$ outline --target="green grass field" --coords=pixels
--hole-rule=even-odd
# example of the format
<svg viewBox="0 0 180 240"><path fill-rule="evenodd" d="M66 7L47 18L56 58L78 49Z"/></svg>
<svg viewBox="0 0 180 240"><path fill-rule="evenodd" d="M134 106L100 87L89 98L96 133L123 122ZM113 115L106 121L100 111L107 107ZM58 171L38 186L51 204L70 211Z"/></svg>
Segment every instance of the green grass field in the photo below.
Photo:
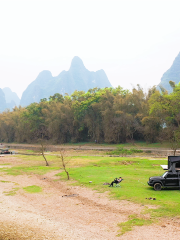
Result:
<svg viewBox="0 0 180 240"><path fill-rule="evenodd" d="M159 166L167 163L167 158L156 159L140 157L131 157L85 156L71 156L71 159L67 166L70 175L70 179L76 181L70 181L69 184L82 185L96 190L100 192L109 192L109 197L121 200L123 199L145 205L152 205L156 206L156 209L150 209L146 211L151 214L152 218L163 217L171 217L175 216L180 217L180 191L177 189L165 189L161 191L154 191L154 189L147 184L149 177L162 175L165 171ZM51 166L46 167L44 162L42 156L32 156L18 155L17 158L21 158L22 162L21 165L18 165L11 168L0 168L0 172L2 173L14 175L29 174L35 173L36 174L42 175L50 171L59 170L60 181L66 181L67 177L61 166L61 163L57 156L46 156ZM120 185L122 186L110 188L106 185L102 184L106 182L111 183L115 177L121 177L124 179ZM147 198L154 198L157 200L150 200ZM88 182L92 180L92 184ZM86 151L85 154L89 154Z"/></svg>
<svg viewBox="0 0 180 240"><path fill-rule="evenodd" d="M111 146L115 147L136 148L136 147L153 148L170 148L170 146L171 146L169 142L155 143L149 143L142 141L136 141L133 143L116 144L101 143L103 144L98 144L90 142L85 142L73 143L73 146L96 146L113 147ZM69 146L72 146L72 143L67 143L63 145L67 146L65 145Z"/></svg>
<svg viewBox="0 0 180 240"><path fill-rule="evenodd" d="M154 189L147 184L149 177L154 176L159 176L163 174L164 170L159 166L163 164L167 164L167 159L157 159L155 160L139 158L116 157L81 157L82 162L88 162L85 166L69 168L70 177L78 182L75 183L92 188L101 192L109 191L110 197L118 199L123 199L131 201L145 205L145 204L149 204L156 205L158 209L147 210L151 213L152 217L163 217L180 216L180 191L177 189L165 189L161 191L154 191ZM111 183L115 177L120 177L120 176L124 179L120 185L122 187L116 187L110 188L106 185L102 184L106 182ZM66 176L64 172L59 173L60 177L65 180ZM147 198L154 198L157 200L150 200ZM91 162L90 163L89 158L91 158ZM89 183L90 180L93 183Z"/></svg>

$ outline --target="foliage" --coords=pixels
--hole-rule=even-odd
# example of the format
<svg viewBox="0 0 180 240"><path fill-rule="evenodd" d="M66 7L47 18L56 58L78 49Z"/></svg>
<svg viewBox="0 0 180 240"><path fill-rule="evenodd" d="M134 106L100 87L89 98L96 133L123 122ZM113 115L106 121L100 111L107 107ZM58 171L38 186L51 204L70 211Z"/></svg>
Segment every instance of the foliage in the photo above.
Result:
<svg viewBox="0 0 180 240"><path fill-rule="evenodd" d="M36 143L41 139L55 143L73 143L82 142L111 143L116 144L146 140L146 142L151 143L159 141L168 141L172 143L172 149L176 150L179 146L176 144L179 140L180 124L180 85L175 85L171 80L170 84L174 90L171 94L166 91L159 92L154 86L146 93L139 85L131 91L125 90L120 86L114 89L110 88L99 89L99 88L90 89L86 92L82 91L76 91L70 96L63 96L57 93L47 99L43 99L38 103L33 103L25 108L20 107L16 107L11 111L7 111L0 114L0 142Z"/></svg>
<svg viewBox="0 0 180 240"><path fill-rule="evenodd" d="M150 124L145 121L144 120L144 124L148 126L149 125L151 130L153 129L153 125L156 126L156 131L153 132L153 136L157 136L159 135L161 141L168 141L171 143L171 147L174 151L174 155L175 155L176 151L180 146L179 141L180 143L180 88L180 84L179 84L175 86L171 81L170 83L173 88L173 92L169 94L167 92L163 92L161 93L157 91L152 95L149 101L150 105L150 116L147 118L151 118L154 119L154 123L150 125Z"/></svg>
<svg viewBox="0 0 180 240"><path fill-rule="evenodd" d="M118 147L117 150L114 150L110 152L108 152L108 154L113 155L132 155L134 153L142 153L143 151L139 149L132 148L130 149L126 149L122 147Z"/></svg>

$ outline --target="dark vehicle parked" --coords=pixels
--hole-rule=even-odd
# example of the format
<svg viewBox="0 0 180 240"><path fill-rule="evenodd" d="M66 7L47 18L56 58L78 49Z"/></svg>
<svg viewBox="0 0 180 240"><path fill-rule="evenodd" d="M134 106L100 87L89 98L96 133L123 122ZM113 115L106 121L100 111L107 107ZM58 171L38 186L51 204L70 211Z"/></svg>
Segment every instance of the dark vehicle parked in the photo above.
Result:
<svg viewBox="0 0 180 240"><path fill-rule="evenodd" d="M12 152L7 149L0 149L0 154L12 154Z"/></svg>
<svg viewBox="0 0 180 240"><path fill-rule="evenodd" d="M163 188L161 187L180 187L180 175L179 171L174 172L172 171L168 171L166 172L161 176L150 177L148 183L148 185L154 187L154 190L159 191Z"/></svg>

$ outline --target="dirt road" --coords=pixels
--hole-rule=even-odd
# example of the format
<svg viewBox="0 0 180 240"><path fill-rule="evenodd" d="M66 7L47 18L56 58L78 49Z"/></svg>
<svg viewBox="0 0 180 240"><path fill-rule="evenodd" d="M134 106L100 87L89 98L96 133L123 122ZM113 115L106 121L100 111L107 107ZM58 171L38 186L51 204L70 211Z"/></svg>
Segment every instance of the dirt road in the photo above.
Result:
<svg viewBox="0 0 180 240"><path fill-rule="evenodd" d="M119 228L117 224L128 220L128 216L134 214L141 216L144 209L151 208L151 205L139 205L126 201L110 200L107 193L99 193L83 187L69 185L65 182L59 181L54 181L57 177L54 176L57 172L52 172L42 176L36 175L28 175L12 176L1 173L0 176L0 239L12 239L16 240L25 239L36 239L40 240L47 239L58 240L62 239L85 240L102 240L121 239L126 240L133 239L138 240L161 239L179 239L180 227L180 222L178 219L164 220L155 225L136 227L131 232L127 232L122 236L117 237ZM0 158L1 164L9 163L8 167L15 165L18 160L13 155ZM41 186L43 190L41 193L32 194L25 192L23 188L34 185ZM150 218L147 214L142 216L146 218ZM123 189L119 187L119 192Z"/></svg>
<svg viewBox="0 0 180 240"><path fill-rule="evenodd" d="M90 151L90 150L103 151L111 151L117 149L117 147L112 145L107 146L99 144L86 144L82 145L48 145L47 149L51 151L58 151L64 149L73 149L77 151L85 150ZM173 154L173 150L164 148L151 148L139 147L138 145L138 149L142 149L145 153L146 151L151 152L151 156L152 155L167 157L168 156L172 156ZM37 144L21 144L9 143L4 145L7 147L9 147L12 149L28 149L37 150L40 146ZM180 154L180 150L177 150L176 155ZM149 154L150 156L150 153L148 153Z"/></svg>

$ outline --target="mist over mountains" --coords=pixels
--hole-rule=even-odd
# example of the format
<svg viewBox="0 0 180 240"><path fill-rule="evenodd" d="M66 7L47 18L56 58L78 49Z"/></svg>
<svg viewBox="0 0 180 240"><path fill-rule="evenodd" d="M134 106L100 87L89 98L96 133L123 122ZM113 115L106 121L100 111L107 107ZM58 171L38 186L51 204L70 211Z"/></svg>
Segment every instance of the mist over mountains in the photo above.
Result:
<svg viewBox="0 0 180 240"><path fill-rule="evenodd" d="M105 72L102 69L95 72L87 70L84 65L82 60L77 56L72 59L70 69L67 71L62 71L57 77L53 77L50 71L46 70L42 71L33 82L29 84L25 91L23 92L21 100L18 98L17 94L12 92L9 88L0 89L0 112L1 112L8 108L11 110L14 106L18 106L20 105L24 107L34 102L38 102L44 98L48 98L56 93L59 93L63 95L68 94L72 94L75 90L80 91L87 91L90 89L97 87L99 88L112 87L112 86L107 77Z"/></svg>
<svg viewBox="0 0 180 240"><path fill-rule="evenodd" d="M161 82L157 85L160 86L161 86L166 89L169 93L172 92L172 89L169 83L169 81L172 81L176 83L174 84L178 84L180 81L180 52L175 59L172 65L163 75L161 79Z"/></svg>
<svg viewBox="0 0 180 240"><path fill-rule="evenodd" d="M75 90L80 91L84 91L86 92L90 89L97 87L99 88L112 87L112 86L108 79L104 70L99 70L95 72L87 70L84 65L82 60L77 56L72 59L70 69L67 71L63 71L57 76L53 77L50 71L46 70L40 72L36 79L31 83L28 86L22 95L22 97L20 100L16 93L11 91L11 89L7 87L2 89L0 87L0 113L7 109L11 110L16 106L20 105L24 107L34 102L38 102L44 98L48 98L56 93L59 93L63 95L68 94L72 94ZM180 81L180 52L175 59L172 65L163 75L160 82L157 86L158 90L160 85L161 86L170 92L173 91L169 84L169 81L174 81L177 85Z"/></svg>
<svg viewBox="0 0 180 240"><path fill-rule="evenodd" d="M111 84L108 79L104 71L105 70L99 70L95 72L92 72L86 69L84 65L82 60L78 57L74 57L71 63L70 69L67 71L62 71L58 76L54 77L52 76L51 72L46 70L41 72L38 76L27 88L23 93L20 103L21 106L26 106L33 102L38 102L44 98L49 98L49 96L53 96L55 93L59 93L63 95L68 94L72 94L75 90L80 91L80 90L87 91L92 88L96 87L100 88L111 87Z"/></svg>
<svg viewBox="0 0 180 240"><path fill-rule="evenodd" d="M16 93L11 91L11 89L7 87L2 89L0 87L0 112L2 112L6 109L8 109L12 110L15 106L19 106L20 102L20 100Z"/></svg>

